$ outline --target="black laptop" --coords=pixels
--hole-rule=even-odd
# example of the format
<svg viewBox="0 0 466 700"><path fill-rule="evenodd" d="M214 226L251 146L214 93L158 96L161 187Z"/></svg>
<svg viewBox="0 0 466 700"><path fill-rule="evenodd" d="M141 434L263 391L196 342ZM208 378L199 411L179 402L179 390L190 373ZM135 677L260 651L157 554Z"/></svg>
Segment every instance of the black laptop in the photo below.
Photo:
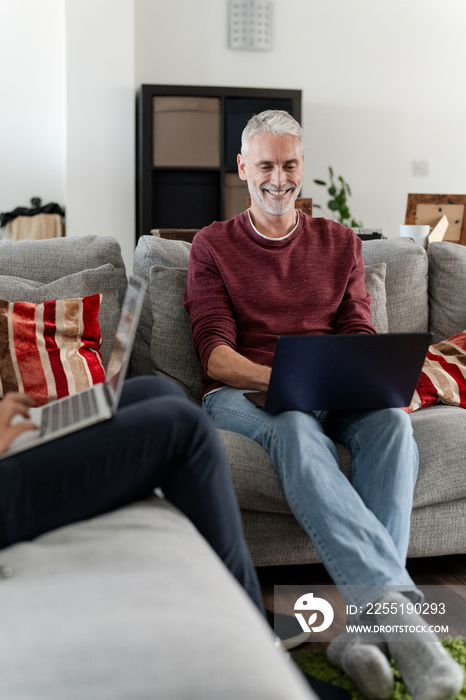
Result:
<svg viewBox="0 0 466 700"><path fill-rule="evenodd" d="M432 337L431 333L380 334L283 336L278 337L268 392L245 392L245 396L266 411L273 414L291 410L307 411L318 410L370 410L395 407L406 407L410 405Z"/></svg>

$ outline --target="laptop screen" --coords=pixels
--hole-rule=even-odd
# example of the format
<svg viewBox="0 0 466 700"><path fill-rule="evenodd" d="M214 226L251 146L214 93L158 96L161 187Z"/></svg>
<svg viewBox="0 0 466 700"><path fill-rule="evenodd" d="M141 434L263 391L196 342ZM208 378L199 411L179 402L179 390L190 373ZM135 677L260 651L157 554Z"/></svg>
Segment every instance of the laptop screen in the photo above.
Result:
<svg viewBox="0 0 466 700"><path fill-rule="evenodd" d="M105 383L109 391L113 403L118 404L119 399L125 378L131 354L138 323L147 286L142 279L131 277L124 297L115 335L114 343L107 367Z"/></svg>

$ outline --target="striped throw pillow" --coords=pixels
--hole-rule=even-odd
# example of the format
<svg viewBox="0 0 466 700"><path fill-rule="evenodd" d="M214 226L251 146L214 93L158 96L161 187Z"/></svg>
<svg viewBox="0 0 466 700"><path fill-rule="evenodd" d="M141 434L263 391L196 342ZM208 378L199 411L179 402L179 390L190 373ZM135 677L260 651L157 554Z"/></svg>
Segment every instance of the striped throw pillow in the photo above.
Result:
<svg viewBox="0 0 466 700"><path fill-rule="evenodd" d="M0 372L1 394L11 391L20 391L29 394L40 405L104 381L105 373L99 349L102 343L98 318L101 300L100 293L82 298L46 301L39 304L27 302L12 302L0 299Z"/></svg>
<svg viewBox="0 0 466 700"><path fill-rule="evenodd" d="M436 344L430 346L426 357L418 384L412 400L411 411L439 402L455 406L466 407L466 330Z"/></svg>

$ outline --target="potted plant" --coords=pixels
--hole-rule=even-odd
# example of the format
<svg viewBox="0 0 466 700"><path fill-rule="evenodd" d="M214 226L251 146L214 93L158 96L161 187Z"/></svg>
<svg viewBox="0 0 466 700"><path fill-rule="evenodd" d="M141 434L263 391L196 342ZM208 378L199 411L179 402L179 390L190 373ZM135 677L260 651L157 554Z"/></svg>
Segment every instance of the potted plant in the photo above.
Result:
<svg viewBox="0 0 466 700"><path fill-rule="evenodd" d="M349 185L342 176L335 177L333 169L329 165L329 182L318 179L314 179L315 184L326 187L330 198L327 204L328 209L332 212L332 217L342 224L354 228L360 228L364 225L351 216L347 198L351 196L351 190ZM321 205L313 203L314 208L322 209Z"/></svg>

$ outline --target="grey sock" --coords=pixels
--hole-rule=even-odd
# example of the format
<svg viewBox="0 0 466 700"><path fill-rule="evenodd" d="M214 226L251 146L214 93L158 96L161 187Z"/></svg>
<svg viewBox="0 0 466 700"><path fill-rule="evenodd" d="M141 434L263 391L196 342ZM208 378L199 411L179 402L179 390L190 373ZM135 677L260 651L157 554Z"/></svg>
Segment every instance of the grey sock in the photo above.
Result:
<svg viewBox="0 0 466 700"><path fill-rule="evenodd" d="M327 657L332 664L345 672L353 681L360 692L369 700L384 700L390 697L394 685L394 679L391 667L386 655L386 645L381 638L376 635L367 635L363 637L344 633L340 635L331 642L327 649Z"/></svg>
<svg viewBox="0 0 466 700"><path fill-rule="evenodd" d="M461 666L451 657L435 634L410 630L396 633L382 632L382 636L387 642L390 653L394 659L405 683L414 700L443 700L459 693L464 683L464 672ZM394 592L384 596L377 602L382 604L386 603L388 612L374 615L377 624L386 627L401 626L418 627L429 625L418 613L406 611L410 608L411 601L400 593Z"/></svg>

